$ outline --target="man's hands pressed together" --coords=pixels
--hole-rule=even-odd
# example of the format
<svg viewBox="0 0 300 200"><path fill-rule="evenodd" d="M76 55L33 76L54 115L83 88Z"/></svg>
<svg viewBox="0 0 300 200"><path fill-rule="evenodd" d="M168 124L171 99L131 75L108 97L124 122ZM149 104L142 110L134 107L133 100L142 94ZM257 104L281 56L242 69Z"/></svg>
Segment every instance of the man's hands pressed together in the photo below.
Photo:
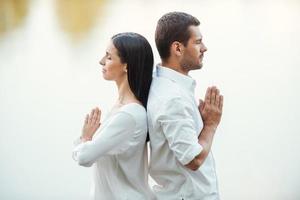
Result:
<svg viewBox="0 0 300 200"><path fill-rule="evenodd" d="M218 89L214 86L207 89L204 102L200 98L200 103L198 108L203 120L204 127L208 127L211 128L216 129L218 125L220 122L222 113L223 105L223 97L220 93L219 89Z"/></svg>
<svg viewBox="0 0 300 200"><path fill-rule="evenodd" d="M215 133L216 129L220 122L222 114L223 106L223 97L220 93L219 89L217 89L214 85L213 87L209 87L206 92L205 99L204 101L200 99L200 102L198 108L203 121L203 128L200 133L198 139L199 144L201 145L203 149L202 150L199 155L196 156L191 162L186 165L185 166L190 169L195 171L196 170L202 165L209 153L212 145L213 137Z"/></svg>

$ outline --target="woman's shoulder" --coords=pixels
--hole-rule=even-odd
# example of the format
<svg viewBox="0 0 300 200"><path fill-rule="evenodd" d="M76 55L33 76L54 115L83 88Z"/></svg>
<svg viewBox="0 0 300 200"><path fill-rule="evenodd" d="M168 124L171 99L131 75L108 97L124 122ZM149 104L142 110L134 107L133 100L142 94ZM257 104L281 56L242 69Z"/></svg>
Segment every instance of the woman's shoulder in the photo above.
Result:
<svg viewBox="0 0 300 200"><path fill-rule="evenodd" d="M128 114L134 118L136 120L134 121L143 120L146 118L147 114L146 115L146 110L143 105L139 104L140 103L131 102L133 103L129 103L124 105L120 108L119 112L124 112Z"/></svg>
<svg viewBox="0 0 300 200"><path fill-rule="evenodd" d="M123 105L120 109L121 112L125 112L131 114L136 114L136 113L140 114L146 112L146 111L143 105L140 104L135 102L131 102L133 103L130 103Z"/></svg>

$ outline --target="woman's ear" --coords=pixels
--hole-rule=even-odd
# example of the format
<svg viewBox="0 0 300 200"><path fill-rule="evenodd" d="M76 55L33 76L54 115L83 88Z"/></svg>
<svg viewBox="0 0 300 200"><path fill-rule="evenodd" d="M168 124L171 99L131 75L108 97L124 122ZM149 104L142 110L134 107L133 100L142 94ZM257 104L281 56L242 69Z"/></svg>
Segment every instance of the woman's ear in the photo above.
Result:
<svg viewBox="0 0 300 200"><path fill-rule="evenodd" d="M127 73L127 64L124 64L123 69L124 72Z"/></svg>

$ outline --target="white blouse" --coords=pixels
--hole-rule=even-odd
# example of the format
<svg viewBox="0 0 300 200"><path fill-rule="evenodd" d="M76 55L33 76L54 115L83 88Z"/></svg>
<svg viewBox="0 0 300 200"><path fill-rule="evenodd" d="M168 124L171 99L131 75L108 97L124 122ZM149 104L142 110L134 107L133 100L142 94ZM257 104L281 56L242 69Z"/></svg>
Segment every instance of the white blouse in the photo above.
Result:
<svg viewBox="0 0 300 200"><path fill-rule="evenodd" d="M136 103L131 103L123 106L116 112L105 119L91 141L75 144L75 147L73 151L73 158L80 165L87 167L93 166L94 170L94 183L91 192L91 199L96 200L143 200L154 199L154 196L148 184L148 167L146 142L147 130L147 120L146 111L144 107Z"/></svg>

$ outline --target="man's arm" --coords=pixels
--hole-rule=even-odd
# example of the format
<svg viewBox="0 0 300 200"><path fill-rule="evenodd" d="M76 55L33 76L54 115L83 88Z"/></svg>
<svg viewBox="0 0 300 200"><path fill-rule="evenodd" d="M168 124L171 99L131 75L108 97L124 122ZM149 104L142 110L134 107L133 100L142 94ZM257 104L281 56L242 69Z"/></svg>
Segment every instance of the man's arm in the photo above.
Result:
<svg viewBox="0 0 300 200"><path fill-rule="evenodd" d="M202 165L209 153L211 149L212 144L214 135L217 127L220 122L222 113L223 105L223 96L221 95L220 94L219 90L215 87L209 87L206 92L205 99L205 101L200 100L199 111L202 117L204 126L200 133L198 138L198 142L202 147L203 148L200 154L196 156L193 160L186 165L185 166L190 169L192 170L196 170Z"/></svg>

